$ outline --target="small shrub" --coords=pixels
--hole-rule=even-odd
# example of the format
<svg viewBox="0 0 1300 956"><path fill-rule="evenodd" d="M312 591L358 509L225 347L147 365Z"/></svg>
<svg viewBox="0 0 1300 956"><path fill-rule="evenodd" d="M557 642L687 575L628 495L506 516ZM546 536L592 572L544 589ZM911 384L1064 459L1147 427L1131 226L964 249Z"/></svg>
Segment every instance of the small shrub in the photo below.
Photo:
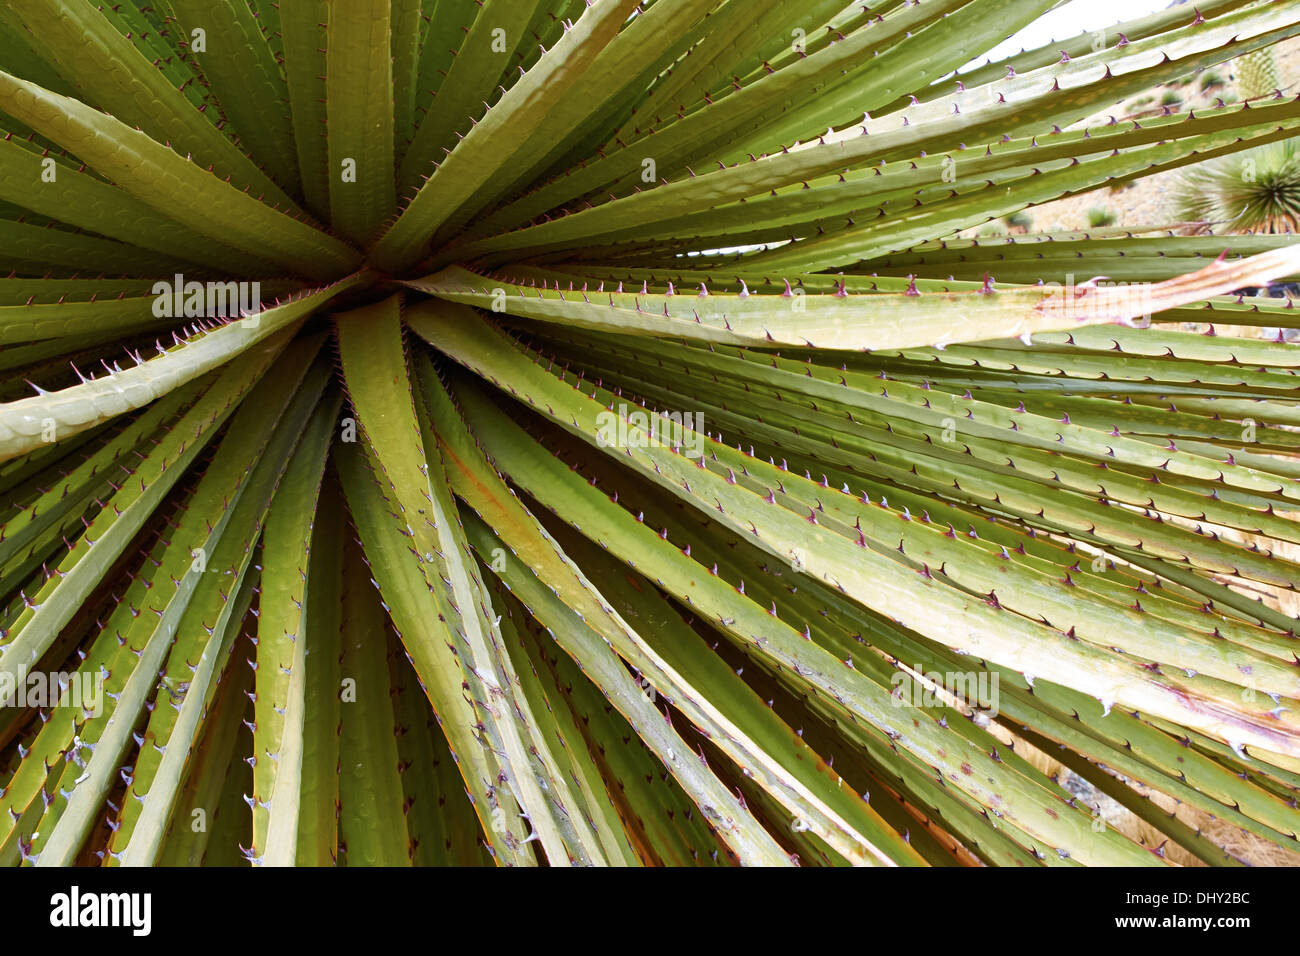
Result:
<svg viewBox="0 0 1300 956"><path fill-rule="evenodd" d="M1033 218L1026 211L1019 211L1005 217L1004 221L1009 229L1019 229L1027 231L1033 226Z"/></svg>
<svg viewBox="0 0 1300 956"><path fill-rule="evenodd" d="M1095 228L1107 227L1113 225L1116 220L1115 214L1110 210L1104 207L1094 207L1089 210L1087 215L1089 226Z"/></svg>

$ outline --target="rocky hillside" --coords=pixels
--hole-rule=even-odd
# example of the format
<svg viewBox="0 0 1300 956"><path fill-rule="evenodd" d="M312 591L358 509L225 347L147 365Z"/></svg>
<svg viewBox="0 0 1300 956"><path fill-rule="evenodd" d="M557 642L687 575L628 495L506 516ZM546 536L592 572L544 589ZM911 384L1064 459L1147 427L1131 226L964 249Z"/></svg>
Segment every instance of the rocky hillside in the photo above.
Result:
<svg viewBox="0 0 1300 956"><path fill-rule="evenodd" d="M1176 222L1169 200L1180 171L1175 170L1144 178L1137 182L1114 188L1105 187L1083 194L1039 205L1028 211L1029 224L1018 221L1014 231L1075 231L1107 225L1127 227L1162 226ZM1107 121L1109 116L1140 121L1143 117L1160 115L1166 108L1179 113L1212 105L1219 99L1229 103L1238 99L1233 63L1229 62L1178 82L1167 84L1121 102L1112 109L1096 115L1081 125L1091 125ZM1274 49L1285 93L1295 96L1300 90L1300 38L1277 45ZM1006 224L990 224L985 230L1006 230Z"/></svg>

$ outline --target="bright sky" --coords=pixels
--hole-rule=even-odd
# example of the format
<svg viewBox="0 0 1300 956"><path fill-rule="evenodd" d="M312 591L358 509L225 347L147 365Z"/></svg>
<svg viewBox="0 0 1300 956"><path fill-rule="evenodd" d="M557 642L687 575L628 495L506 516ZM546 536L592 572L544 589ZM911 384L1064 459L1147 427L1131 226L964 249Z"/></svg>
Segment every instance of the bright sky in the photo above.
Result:
<svg viewBox="0 0 1300 956"><path fill-rule="evenodd" d="M1170 6L1171 0L1071 0L1063 6L1044 15L976 61L981 64L987 59L998 60L1024 49L1032 49L1052 41L1073 38L1082 33L1113 26L1117 23L1142 17Z"/></svg>

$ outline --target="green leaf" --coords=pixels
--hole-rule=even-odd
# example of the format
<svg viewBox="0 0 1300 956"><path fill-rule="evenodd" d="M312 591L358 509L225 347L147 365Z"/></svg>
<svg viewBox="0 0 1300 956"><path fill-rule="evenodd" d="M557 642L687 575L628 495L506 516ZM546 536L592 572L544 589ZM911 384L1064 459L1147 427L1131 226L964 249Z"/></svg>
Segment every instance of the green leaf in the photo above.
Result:
<svg viewBox="0 0 1300 956"><path fill-rule="evenodd" d="M91 101L109 111L124 124L144 131L143 136L176 144L177 149L190 155L200 168L209 166L221 180L230 177L238 189L250 189L254 195L263 195L273 204L290 212L297 211L289 196L264 174L149 61L89 0L16 0L9 7L57 58L55 65L71 84ZM5 104L4 109L20 120L24 117Z"/></svg>
<svg viewBox="0 0 1300 956"><path fill-rule="evenodd" d="M294 864L298 848L300 804L303 800L305 735L308 679L307 655L311 653L314 623L305 611L311 599L307 587L312 527L331 438L336 426L341 399L336 393L316 410L277 488L265 521L259 606L254 722L253 861L259 865L282 866ZM329 654L335 642L325 639L323 657Z"/></svg>
<svg viewBox="0 0 1300 956"><path fill-rule="evenodd" d="M307 634L304 736L301 770L302 783L298 822L298 843L295 861L298 865L334 866L338 858L338 818L341 708L341 608L343 581L343 546L346 524L344 499L335 475L328 473L314 518L307 571L306 619L311 623Z"/></svg>
<svg viewBox="0 0 1300 956"><path fill-rule="evenodd" d="M342 690L339 771L339 858L349 866L407 866L410 860L394 724L387 659L390 652L383 609L364 573L346 574L349 585L343 596L342 629ZM345 569L355 571L362 567L359 548L346 546Z"/></svg>
<svg viewBox="0 0 1300 956"><path fill-rule="evenodd" d="M191 38L190 51L215 95L242 149L288 194L298 193L298 174L285 79L249 3L232 0L172 0L181 34ZM192 41L196 28L204 31L204 51L197 51Z"/></svg>
<svg viewBox="0 0 1300 956"><path fill-rule="evenodd" d="M140 201L208 237L250 253L259 254L313 278L326 279L357 266L358 256L350 247L303 220L273 208L139 131L78 101L52 93L0 71L0 108L44 133Z"/></svg>
<svg viewBox="0 0 1300 956"><path fill-rule="evenodd" d="M706 289L650 292L644 283L641 292L607 291L602 288L582 290L512 286L504 278L480 277L458 266L407 284L445 300L593 330L627 332L760 347L789 346L804 348L870 350L914 344L941 348L958 342L1017 337L1099 323L1131 322L1143 316L1288 273L1300 266L1300 255L1294 248L1261 254L1236 264L1216 263L1190 275L1142 289L1140 295L1126 287L1050 287L926 294L884 293L777 294L721 293Z"/></svg>
<svg viewBox="0 0 1300 956"><path fill-rule="evenodd" d="M425 254L431 236L458 216L472 213L477 191L495 173L502 169L548 120L552 107L561 101L620 28L639 0L594 0L575 24L542 58L526 78L511 88L447 157L374 246L370 258L379 267L391 272L408 267Z"/></svg>
<svg viewBox="0 0 1300 956"><path fill-rule="evenodd" d="M0 406L0 462L32 450L42 443L70 436L141 406L247 352L272 357L287 342L286 331L296 329L313 310L360 281L355 275L323 290L314 291L286 303L181 341L168 351L158 347L159 355L136 364L75 386Z"/></svg>
<svg viewBox="0 0 1300 956"><path fill-rule="evenodd" d="M389 46L390 24L390 0L337 0L329 5L326 34L325 85L330 220L335 229L359 243L366 243L392 215L396 204L393 176L393 64Z"/></svg>
<svg viewBox="0 0 1300 956"><path fill-rule="evenodd" d="M574 802L528 712L526 701L519 695L488 598L471 560L439 458L424 456L422 440L409 445L413 431L417 440L423 429L405 375L394 375L392 369L405 367L396 296L379 305L337 319L343 369L368 444L392 492L421 575L445 626L447 643L464 643L455 655L463 680L486 703L479 717L501 758L502 768L520 803L528 809L530 823L552 862L585 861L597 850L570 814Z"/></svg>

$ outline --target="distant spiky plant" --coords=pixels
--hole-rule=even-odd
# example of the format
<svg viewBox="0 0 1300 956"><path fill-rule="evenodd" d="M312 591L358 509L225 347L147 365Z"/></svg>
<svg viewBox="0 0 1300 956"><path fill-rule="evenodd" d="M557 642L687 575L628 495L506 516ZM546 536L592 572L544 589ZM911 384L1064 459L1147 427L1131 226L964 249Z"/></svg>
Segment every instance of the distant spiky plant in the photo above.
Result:
<svg viewBox="0 0 1300 956"><path fill-rule="evenodd" d="M1292 139L1193 166L1180 175L1174 194L1175 215L1183 222L1204 223L1207 231L1245 233L1295 233L1300 227L1300 143Z"/></svg>
<svg viewBox="0 0 1300 956"><path fill-rule="evenodd" d="M1110 104L1298 33L1300 4L1204 0L1121 25L1099 51L1091 33L939 80L1055 5L1055 0L725 0L149 0L7 0L0 14L0 370L0 858L9 863L502 864L1227 864L1296 848L1300 678L1289 599L1300 567L1253 541L1300 542L1296 351L1178 331L1186 322L1295 325L1289 301L1240 302L1226 293L1300 272L1290 239L1037 235L974 242L944 238L1054 199L1295 134L1296 100L1073 128Z"/></svg>
<svg viewBox="0 0 1300 956"><path fill-rule="evenodd" d="M1239 57L1233 64L1237 79L1238 94L1243 99L1254 99L1275 93L1282 86L1279 68L1273 50L1267 48Z"/></svg>

